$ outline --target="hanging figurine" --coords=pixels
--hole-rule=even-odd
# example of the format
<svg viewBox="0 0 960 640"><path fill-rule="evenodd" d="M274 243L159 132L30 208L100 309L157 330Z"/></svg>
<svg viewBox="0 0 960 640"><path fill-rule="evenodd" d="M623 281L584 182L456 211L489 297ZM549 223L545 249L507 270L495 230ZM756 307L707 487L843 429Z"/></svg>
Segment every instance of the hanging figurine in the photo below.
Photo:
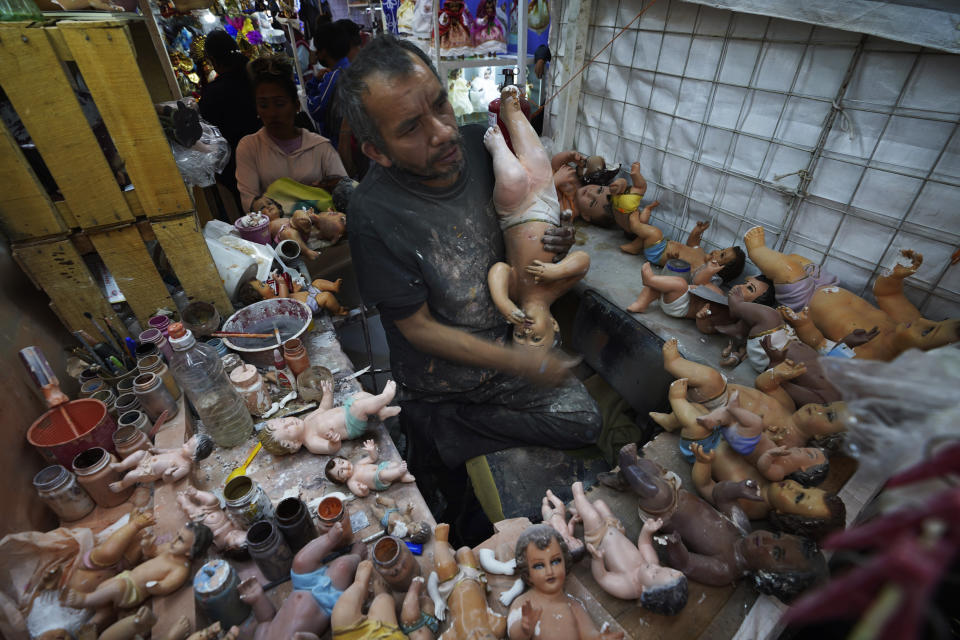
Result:
<svg viewBox="0 0 960 640"><path fill-rule="evenodd" d="M410 35L414 34L414 23L416 12L416 4L415 0L401 0L396 15L397 30L400 35Z"/></svg>
<svg viewBox="0 0 960 640"><path fill-rule="evenodd" d="M468 9L463 0L445 0L439 12L438 20L440 51L441 55L453 57L473 54L471 33L472 23L472 18Z"/></svg>
<svg viewBox="0 0 960 640"><path fill-rule="evenodd" d="M530 0L528 7L528 28L539 34L543 33L549 26L550 14L548 0Z"/></svg>
<svg viewBox="0 0 960 640"><path fill-rule="evenodd" d="M472 35L474 49L477 54L495 54L506 53L507 47L507 38L504 25L497 15L497 0L480 0L477 6Z"/></svg>

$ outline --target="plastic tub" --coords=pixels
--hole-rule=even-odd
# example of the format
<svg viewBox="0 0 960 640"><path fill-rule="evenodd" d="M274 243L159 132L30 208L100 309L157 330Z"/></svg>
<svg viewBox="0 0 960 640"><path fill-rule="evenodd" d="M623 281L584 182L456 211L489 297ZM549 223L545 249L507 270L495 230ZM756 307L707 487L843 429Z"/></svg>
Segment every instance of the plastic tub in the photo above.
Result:
<svg viewBox="0 0 960 640"><path fill-rule="evenodd" d="M223 338L224 343L232 350L238 352L245 361L262 369L267 368L273 364L273 350L282 348L283 342L293 338L299 338L308 328L312 321L312 313L306 305L294 299L282 298L276 298L255 303L235 313L223 324L222 332L273 333L275 324L279 330L281 338L279 345L275 338Z"/></svg>

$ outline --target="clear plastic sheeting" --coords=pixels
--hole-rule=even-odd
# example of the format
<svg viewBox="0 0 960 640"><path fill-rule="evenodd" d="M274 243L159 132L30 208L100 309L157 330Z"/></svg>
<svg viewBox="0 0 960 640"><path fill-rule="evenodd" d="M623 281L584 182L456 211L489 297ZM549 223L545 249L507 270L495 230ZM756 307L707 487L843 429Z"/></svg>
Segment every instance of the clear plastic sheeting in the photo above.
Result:
<svg viewBox="0 0 960 640"><path fill-rule="evenodd" d="M728 9L860 32L960 54L960 32L955 28L960 21L960 10L955 3L936 2L932 0L911 0L896 2L884 2L876 0L806 0L802 2L785 2L781 0L687 0L693 3L721 9Z"/></svg>
<svg viewBox="0 0 960 640"><path fill-rule="evenodd" d="M184 147L175 141L170 141L172 151L179 170L187 186L209 187L216 183L216 174L222 172L229 160L231 151L228 143L217 128L201 118L202 133L198 142L191 147Z"/></svg>
<svg viewBox="0 0 960 640"><path fill-rule="evenodd" d="M845 450L859 460L858 464L880 471L887 477L918 462L926 455L929 444L945 437L960 439L960 404L957 400L957 391L960 387L960 350L953 345L926 352L915 350L907 351L891 362L825 357L820 360L830 380L840 389L849 411Z"/></svg>
<svg viewBox="0 0 960 640"><path fill-rule="evenodd" d="M904 43L868 35L867 22L855 22L854 5L880 12L897 9L881 2L837 2L849 12L823 26L722 9L676 0L621 0L617 2L594 2L587 34L587 59L597 56L584 72L573 145L581 153L603 155L610 165L638 163L648 183L648 199L661 201L651 218L670 240L683 241L697 220L710 221L702 243L712 249L741 244L744 232L755 224L764 226L769 247L803 255L839 276L842 286L872 301L872 283L907 248L923 253L924 262L917 275L905 281L905 294L928 319L960 316L960 265L949 265L960 239L960 56ZM958 17L917 6L898 5L908 16L911 9L937 14L958 39ZM560 33L573 27L566 8L560 16ZM608 47L599 53L643 9L647 10ZM920 21L909 18L898 27L913 31ZM794 4L789 11L815 10L807 3ZM737 2L740 11L764 2ZM552 82L555 92L567 78L558 75ZM547 106L555 117L561 98ZM555 58L556 67L565 69L566 61Z"/></svg>

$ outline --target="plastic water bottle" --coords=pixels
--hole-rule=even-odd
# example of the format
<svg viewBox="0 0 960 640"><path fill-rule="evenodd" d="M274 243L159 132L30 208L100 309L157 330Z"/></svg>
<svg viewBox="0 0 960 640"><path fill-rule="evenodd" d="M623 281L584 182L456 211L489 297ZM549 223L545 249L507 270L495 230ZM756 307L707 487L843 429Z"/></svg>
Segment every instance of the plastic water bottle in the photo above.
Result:
<svg viewBox="0 0 960 640"><path fill-rule="evenodd" d="M188 396L207 429L208 434L219 447L232 447L244 443L249 437L253 429L253 422L242 398L233 387L223 367L220 357L211 346L196 341L190 330L186 330L180 322L169 325L169 341L173 349L173 358L170 366L179 385Z"/></svg>

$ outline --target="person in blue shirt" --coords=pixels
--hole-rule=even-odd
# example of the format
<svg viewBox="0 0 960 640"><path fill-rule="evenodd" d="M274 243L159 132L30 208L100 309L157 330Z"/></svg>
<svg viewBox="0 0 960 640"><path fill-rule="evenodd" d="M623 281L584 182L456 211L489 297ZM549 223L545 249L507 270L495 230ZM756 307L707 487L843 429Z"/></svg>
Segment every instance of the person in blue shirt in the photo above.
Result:
<svg viewBox="0 0 960 640"><path fill-rule="evenodd" d="M320 134L330 140L334 147L338 147L341 118L336 116L334 105L337 81L343 69L350 65L347 55L350 48L350 39L346 29L335 23L317 24L313 38L318 60L327 70L316 76L305 85L309 112L317 127Z"/></svg>

